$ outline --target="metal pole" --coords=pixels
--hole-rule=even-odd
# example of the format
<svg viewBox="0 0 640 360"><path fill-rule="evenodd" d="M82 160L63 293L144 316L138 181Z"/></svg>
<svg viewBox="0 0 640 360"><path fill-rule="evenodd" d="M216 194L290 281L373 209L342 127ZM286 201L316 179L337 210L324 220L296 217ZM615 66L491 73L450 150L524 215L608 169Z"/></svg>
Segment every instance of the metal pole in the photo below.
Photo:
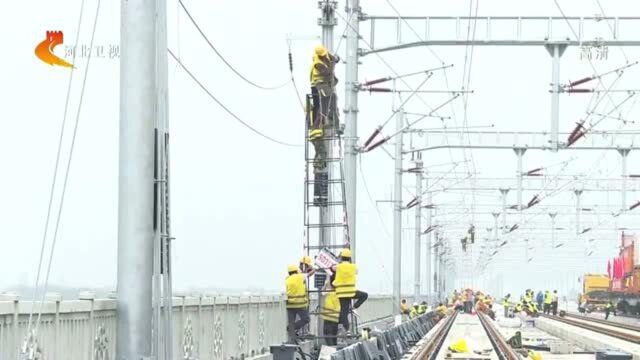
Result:
<svg viewBox="0 0 640 360"><path fill-rule="evenodd" d="M441 299L445 296L446 292L446 280L447 278L445 268L445 252L446 250L443 244L440 249L439 267L440 279L440 297ZM440 239L440 234L438 234L439 241L442 241L441 237Z"/></svg>
<svg viewBox="0 0 640 360"><path fill-rule="evenodd" d="M493 238L494 242L497 242L498 238L498 218L500 215L500 213L492 213L494 219Z"/></svg>
<svg viewBox="0 0 640 360"><path fill-rule="evenodd" d="M167 330L171 327L171 311L167 309L167 277L171 275L168 273L166 264L167 254L165 230L164 226L167 219L165 218L167 175L165 169L167 158L165 137L168 132L168 77L167 36L166 0L156 0L156 39L157 43L155 48L156 64L156 97L157 101L156 112L156 140L155 151L156 161L155 178L156 214L154 214L156 220L154 229L153 274L153 316L152 345L153 353L158 360L167 360L172 359L172 341L166 341ZM162 309L163 295L165 300L165 314L163 327ZM161 334L164 329L164 338Z"/></svg>
<svg viewBox="0 0 640 360"><path fill-rule="evenodd" d="M621 198L621 210L624 211L628 210L626 196L627 188L628 170L627 163L627 159L630 149L618 149L618 151L622 157L621 172L622 181Z"/></svg>
<svg viewBox="0 0 640 360"><path fill-rule="evenodd" d="M395 139L395 163L394 168L395 172L394 185L394 217L393 256L393 305L394 313L400 302L401 296L401 247L402 225L402 162L403 133L399 133ZM396 126L397 130L402 128L404 120L404 112L401 108L396 115Z"/></svg>
<svg viewBox="0 0 640 360"><path fill-rule="evenodd" d="M421 252L421 235L422 231L421 226L422 212L421 214L422 206L422 192L423 164L420 154L417 154L418 158L415 163L416 179L416 190L417 204L415 207L415 238L414 261L414 295L416 299L420 298L420 292L421 274L420 270Z"/></svg>
<svg viewBox="0 0 640 360"><path fill-rule="evenodd" d="M581 226L580 222L581 220L581 195L583 191L581 190L574 190L574 191L576 198L576 235L579 235L581 231Z"/></svg>
<svg viewBox="0 0 640 360"><path fill-rule="evenodd" d="M347 0L347 6L346 11L350 20L346 31L345 106L344 110L345 114L345 130L344 135L345 139L344 164L347 216L348 216L348 230L353 259L355 260L356 252L356 211L357 169L357 142L358 138L357 127L358 101L358 67L359 55L358 51L359 35L359 23L361 19L361 10L359 4L359 0ZM394 303L394 310L398 305L398 303Z"/></svg>
<svg viewBox="0 0 640 360"><path fill-rule="evenodd" d="M326 0L317 2L322 16L318 19L318 23L322 27L322 42L326 49L331 53L333 52L333 30L336 23L335 12L336 3L333 1ZM319 224L324 225L333 222L332 216L333 214L329 206L321 206L319 209ZM331 228L322 226L319 232L319 245L324 246L331 244L331 237L332 233ZM333 179L334 169L333 170L334 162L327 162L328 184L327 182L328 194L328 202L332 202L331 179ZM334 158L333 153L333 140L325 140L326 153L323 155L329 158ZM330 138L334 136L334 128L327 128L324 133L324 137Z"/></svg>
<svg viewBox="0 0 640 360"><path fill-rule="evenodd" d="M555 248L557 235L556 232L556 221L555 221L557 214L556 212L550 212L549 215L551 219L552 233L552 248Z"/></svg>
<svg viewBox="0 0 640 360"><path fill-rule="evenodd" d="M499 190L501 194L502 204L502 226L505 231L507 227L507 195L509 191L509 189L505 188Z"/></svg>
<svg viewBox="0 0 640 360"><path fill-rule="evenodd" d="M558 145L559 139L558 135L559 129L559 93L560 59L559 50L558 46L553 46L552 75L552 89L551 120L551 137L552 151L557 151L559 144Z"/></svg>
<svg viewBox="0 0 640 360"><path fill-rule="evenodd" d="M156 94L156 0L122 0L121 5L121 50L120 75L119 186L117 316L116 358L120 360L135 360L151 358L153 249L154 233L153 226L154 193L152 189L154 177L154 133L157 101Z"/></svg>
<svg viewBox="0 0 640 360"><path fill-rule="evenodd" d="M523 156L526 151L526 148L515 148L514 150L517 156L517 199L518 203L517 204L518 209L522 214L523 207L523 203L522 199L523 195Z"/></svg>
<svg viewBox="0 0 640 360"><path fill-rule="evenodd" d="M552 57L552 69L551 112L551 130L550 128L551 136L550 141L551 145L551 149L553 152L557 152L559 147L559 140L558 136L559 130L559 95L561 91L560 78L560 58L564 52L567 46L566 44L556 43L551 43L544 46Z"/></svg>
<svg viewBox="0 0 640 360"><path fill-rule="evenodd" d="M322 16L317 20L322 29L322 43L329 52L333 54L333 31L336 24L335 10L336 2L327 0L317 2ZM319 233L319 245L324 246L332 244L332 229L327 226L322 226L333 222L333 213L330 206L321 206L319 209L319 222L321 225ZM332 180L335 173L334 168L334 162L327 162L328 184L327 182L328 196L327 200L330 204L332 200ZM333 140L325 140L326 158L334 158ZM318 334L322 334L324 322L321 316L317 316L317 328ZM331 127L325 130L324 136L330 139L335 135L335 130ZM323 306L324 302L324 297L320 291L318 294L318 302L319 306Z"/></svg>
<svg viewBox="0 0 640 360"><path fill-rule="evenodd" d="M432 237L433 231L429 231L426 235L425 254L426 261L425 262L426 273L425 280L425 291L427 299L429 302L433 301L432 292L433 291L432 284L432 279L433 275L432 268ZM430 206L427 210L427 226L430 230L432 226L432 207ZM432 193L430 190L427 194L427 204L432 206ZM425 185L428 190L429 184L429 180L427 176L425 179Z"/></svg>

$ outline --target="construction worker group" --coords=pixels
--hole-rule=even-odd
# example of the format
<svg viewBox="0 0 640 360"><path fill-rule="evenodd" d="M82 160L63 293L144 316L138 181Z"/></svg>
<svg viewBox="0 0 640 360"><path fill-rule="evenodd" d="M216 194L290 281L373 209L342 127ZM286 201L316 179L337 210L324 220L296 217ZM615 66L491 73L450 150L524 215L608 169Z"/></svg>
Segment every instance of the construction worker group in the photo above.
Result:
<svg viewBox="0 0 640 360"><path fill-rule="evenodd" d="M529 316L538 316L540 312L547 314L558 315L558 303L559 299L557 290L549 291L538 291L537 295L534 296L534 291L530 289L527 289L517 302L512 301L511 294L506 295L503 300L504 316L507 317L513 317L517 314L523 313Z"/></svg>
<svg viewBox="0 0 640 360"><path fill-rule="evenodd" d="M323 320L323 334L327 345L335 346L341 329L346 338L351 337L349 314L357 315L356 310L367 300L368 296L366 292L356 289L357 266L351 260L351 249L345 248L339 253L340 263L329 269L321 269L323 274L327 272L331 273L320 292L324 295L324 300L318 313ZM305 336L300 331L310 323L309 298L307 283L308 278L317 273L309 256L305 256L300 261L300 265L288 265L288 276L285 281L287 300L287 330L290 343L296 343L298 339Z"/></svg>

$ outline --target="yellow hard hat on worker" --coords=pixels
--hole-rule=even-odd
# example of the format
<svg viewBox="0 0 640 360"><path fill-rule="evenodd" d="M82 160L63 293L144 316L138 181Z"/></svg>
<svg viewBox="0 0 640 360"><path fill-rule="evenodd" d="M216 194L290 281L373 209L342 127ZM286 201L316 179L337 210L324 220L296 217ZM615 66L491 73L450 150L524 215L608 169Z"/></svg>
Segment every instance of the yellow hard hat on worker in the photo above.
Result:
<svg viewBox="0 0 640 360"><path fill-rule="evenodd" d="M298 270L298 266L296 265L290 264L292 265L288 265L287 270L288 273L295 272L299 271Z"/></svg>
<svg viewBox="0 0 640 360"><path fill-rule="evenodd" d="M349 258L351 258L351 250L348 248L343 248L340 253L340 257Z"/></svg>
<svg viewBox="0 0 640 360"><path fill-rule="evenodd" d="M327 56L328 52L328 51L323 45L319 45L315 48L314 52L316 56L321 57Z"/></svg>
<svg viewBox="0 0 640 360"><path fill-rule="evenodd" d="M312 264L312 260L310 256L304 256L300 259L300 263L303 264L311 266Z"/></svg>

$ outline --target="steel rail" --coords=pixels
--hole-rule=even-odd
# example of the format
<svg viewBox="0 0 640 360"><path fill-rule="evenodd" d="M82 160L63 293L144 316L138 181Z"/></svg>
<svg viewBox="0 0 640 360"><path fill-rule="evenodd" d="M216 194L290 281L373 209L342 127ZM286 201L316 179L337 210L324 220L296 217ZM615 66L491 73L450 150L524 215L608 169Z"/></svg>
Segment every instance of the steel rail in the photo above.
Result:
<svg viewBox="0 0 640 360"><path fill-rule="evenodd" d="M595 332L600 334L609 336L637 344L640 344L640 334L636 335L614 330L595 325L569 319L565 317L556 316L543 314L540 314L542 317L561 322ZM617 325L606 324L614 327Z"/></svg>
<svg viewBox="0 0 640 360"><path fill-rule="evenodd" d="M511 347L505 340L498 330L495 327L492 322L487 315L479 311L478 310L477 315L489 338L500 360L519 360L520 357Z"/></svg>
<svg viewBox="0 0 640 360"><path fill-rule="evenodd" d="M457 312L453 312L453 313L445 318L445 321L427 341L411 356L410 360L435 359L435 357L439 352L457 316Z"/></svg>
<svg viewBox="0 0 640 360"><path fill-rule="evenodd" d="M580 320L589 321L610 326L621 328L626 330L635 331L640 334L640 326L635 326L630 324L626 324L617 322L608 321L603 319L593 318L586 316L579 315L570 313L566 313L565 317L575 318Z"/></svg>

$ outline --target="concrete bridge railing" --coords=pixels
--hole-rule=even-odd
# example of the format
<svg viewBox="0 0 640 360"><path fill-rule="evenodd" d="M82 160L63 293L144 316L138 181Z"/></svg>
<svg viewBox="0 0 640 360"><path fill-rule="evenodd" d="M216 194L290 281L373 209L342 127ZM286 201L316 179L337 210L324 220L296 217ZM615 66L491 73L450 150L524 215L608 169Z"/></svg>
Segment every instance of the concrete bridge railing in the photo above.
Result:
<svg viewBox="0 0 640 360"><path fill-rule="evenodd" d="M283 296L194 296L173 297L174 327L174 356L183 360L185 351L189 351L198 359L238 359L268 352L269 346L286 340L286 306ZM48 296L42 307L42 315L36 336L40 353L39 360L115 360L116 320L116 299L96 299L89 294L81 294L80 300L64 300L59 296ZM40 302L21 301L15 296L0 295L0 359L17 359L27 334L29 315L33 305L35 312L33 319L34 324L40 306ZM390 315L392 309L390 296L372 296L360 309L361 323Z"/></svg>

